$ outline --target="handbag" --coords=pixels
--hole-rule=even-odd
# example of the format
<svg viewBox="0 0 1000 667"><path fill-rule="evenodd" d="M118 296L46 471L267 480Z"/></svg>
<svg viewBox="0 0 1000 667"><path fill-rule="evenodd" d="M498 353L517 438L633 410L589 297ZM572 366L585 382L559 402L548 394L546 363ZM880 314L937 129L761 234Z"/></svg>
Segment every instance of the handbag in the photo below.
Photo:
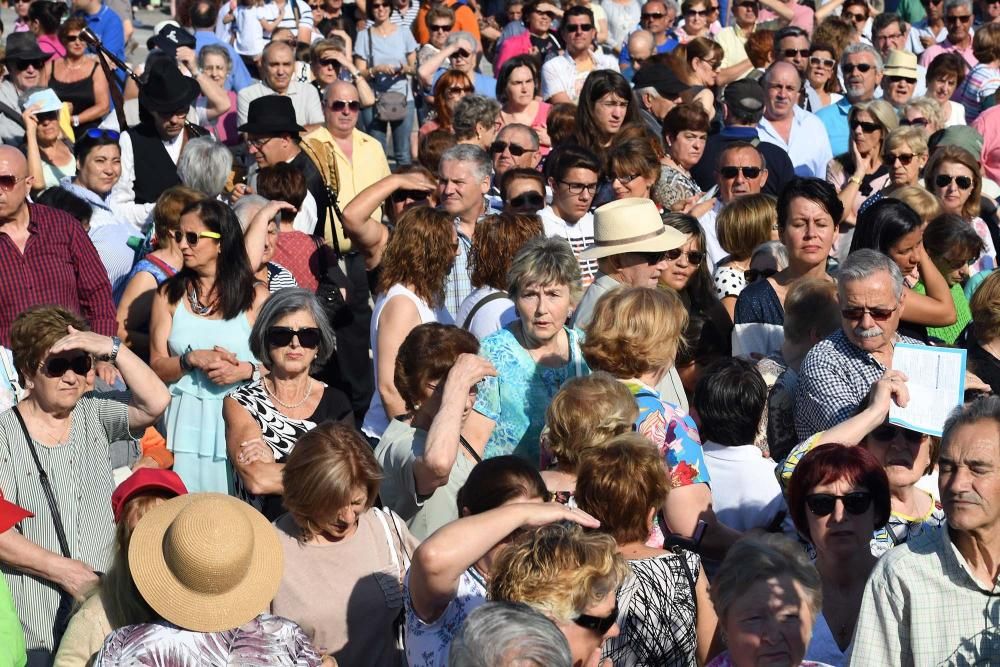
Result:
<svg viewBox="0 0 1000 667"><path fill-rule="evenodd" d="M402 121L407 115L407 102L406 95L392 90L376 93L375 114L376 118L385 122L391 122ZM372 32L370 27L367 31L369 42L367 60L367 66L370 72L373 66L373 51Z"/></svg>
<svg viewBox="0 0 1000 667"><path fill-rule="evenodd" d="M16 405L12 410L20 425L39 476L39 480L48 504L62 555L66 558L72 559L58 507L48 474L42 467L32 438L24 420ZM74 600L66 591L60 588L60 600L53 626L54 646L59 646L61 639L65 632L73 610Z"/></svg>

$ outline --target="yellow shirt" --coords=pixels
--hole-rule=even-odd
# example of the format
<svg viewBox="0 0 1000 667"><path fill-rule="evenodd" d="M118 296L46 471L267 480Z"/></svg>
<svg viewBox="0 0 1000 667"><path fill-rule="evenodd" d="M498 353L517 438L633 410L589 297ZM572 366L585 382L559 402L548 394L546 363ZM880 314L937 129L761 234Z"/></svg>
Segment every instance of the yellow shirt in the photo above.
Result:
<svg viewBox="0 0 1000 667"><path fill-rule="evenodd" d="M745 47L748 34L743 31L739 26L734 24L721 30L715 37L716 42L721 46L724 52L724 56L721 64L721 68L726 68L748 59ZM748 65L747 72L738 78L742 78L753 69L752 65Z"/></svg>

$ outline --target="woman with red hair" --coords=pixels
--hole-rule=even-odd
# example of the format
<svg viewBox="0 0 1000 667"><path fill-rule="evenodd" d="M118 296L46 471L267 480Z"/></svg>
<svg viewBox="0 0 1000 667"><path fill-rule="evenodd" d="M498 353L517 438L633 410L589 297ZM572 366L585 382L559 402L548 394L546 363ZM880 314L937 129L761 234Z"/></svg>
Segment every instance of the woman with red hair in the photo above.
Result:
<svg viewBox="0 0 1000 667"><path fill-rule="evenodd" d="M473 82L464 72L452 69L443 73L435 84L433 90L432 116L420 126L419 133L421 137L437 129L452 132L452 113L459 100L474 92Z"/></svg>

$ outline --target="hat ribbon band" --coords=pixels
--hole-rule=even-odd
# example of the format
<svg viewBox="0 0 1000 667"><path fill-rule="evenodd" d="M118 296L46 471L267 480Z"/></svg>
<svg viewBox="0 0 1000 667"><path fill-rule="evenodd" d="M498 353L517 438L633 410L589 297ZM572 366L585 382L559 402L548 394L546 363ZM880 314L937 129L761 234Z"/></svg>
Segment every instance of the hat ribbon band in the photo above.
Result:
<svg viewBox="0 0 1000 667"><path fill-rule="evenodd" d="M595 246L601 247L623 245L651 239L663 234L665 231L666 227L663 225L656 231L637 236L603 241L595 241Z"/></svg>

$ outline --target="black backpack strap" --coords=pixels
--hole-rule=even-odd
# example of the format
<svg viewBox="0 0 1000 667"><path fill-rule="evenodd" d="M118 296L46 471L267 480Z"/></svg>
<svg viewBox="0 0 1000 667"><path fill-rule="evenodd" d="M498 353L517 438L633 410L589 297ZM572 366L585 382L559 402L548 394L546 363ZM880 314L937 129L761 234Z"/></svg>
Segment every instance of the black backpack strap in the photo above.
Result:
<svg viewBox="0 0 1000 667"><path fill-rule="evenodd" d="M494 292L486 296L477 302L465 319L461 328L467 331L476 314L487 304L500 299L508 298L508 292L501 290L500 291Z"/></svg>

